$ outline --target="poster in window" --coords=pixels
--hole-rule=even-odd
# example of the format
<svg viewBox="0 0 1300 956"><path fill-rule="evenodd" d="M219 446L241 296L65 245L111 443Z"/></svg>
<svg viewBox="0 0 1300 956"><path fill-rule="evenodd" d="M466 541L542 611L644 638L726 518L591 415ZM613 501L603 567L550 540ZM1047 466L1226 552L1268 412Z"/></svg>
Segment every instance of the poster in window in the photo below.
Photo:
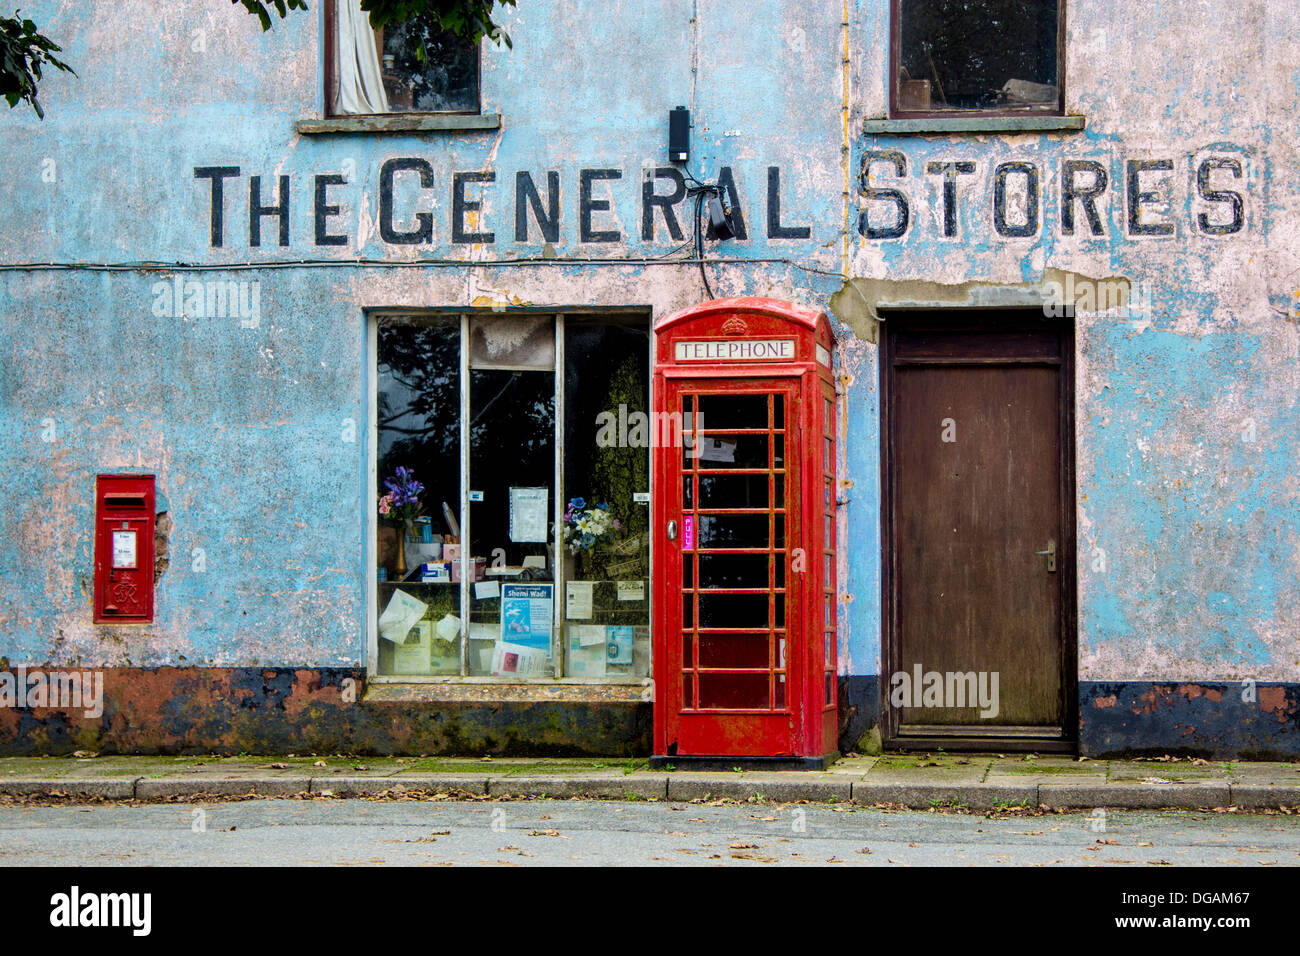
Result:
<svg viewBox="0 0 1300 956"><path fill-rule="evenodd" d="M541 677L547 674L550 653L553 612L554 585L549 583L532 583L528 584L504 583L501 587L501 632L492 657L492 673L497 676Z"/></svg>
<svg viewBox="0 0 1300 956"><path fill-rule="evenodd" d="M511 487L509 491L509 520L511 541L517 543L547 543L549 489L545 487Z"/></svg>

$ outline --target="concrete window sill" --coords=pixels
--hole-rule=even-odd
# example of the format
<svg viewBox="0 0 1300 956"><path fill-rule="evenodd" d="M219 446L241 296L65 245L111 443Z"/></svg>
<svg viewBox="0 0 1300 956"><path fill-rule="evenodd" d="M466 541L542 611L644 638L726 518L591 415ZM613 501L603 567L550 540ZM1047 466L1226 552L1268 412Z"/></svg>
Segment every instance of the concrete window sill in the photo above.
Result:
<svg viewBox="0 0 1300 956"><path fill-rule="evenodd" d="M937 117L906 119L869 119L864 121L864 133L868 135L921 135L957 133L987 134L1041 132L1077 132L1086 129L1086 116L1077 114L1055 116L953 117Z"/></svg>
<svg viewBox="0 0 1300 956"><path fill-rule="evenodd" d="M301 119L295 123L295 130L301 134L359 134L429 132L456 132L494 130L501 127L501 115L497 113L475 114L402 114L345 116L316 119Z"/></svg>
<svg viewBox="0 0 1300 956"><path fill-rule="evenodd" d="M394 677L372 677L367 683L364 701L368 703L412 703L451 704L502 703L590 703L631 705L650 702L653 698L653 682L648 678L619 681L574 678L531 682L508 682L496 679L453 678L444 680Z"/></svg>

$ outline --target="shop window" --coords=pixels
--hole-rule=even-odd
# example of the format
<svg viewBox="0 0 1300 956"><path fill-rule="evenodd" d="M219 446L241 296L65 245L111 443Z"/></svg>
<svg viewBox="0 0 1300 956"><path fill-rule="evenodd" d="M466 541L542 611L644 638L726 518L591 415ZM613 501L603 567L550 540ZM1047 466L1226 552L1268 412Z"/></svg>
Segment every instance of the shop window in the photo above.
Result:
<svg viewBox="0 0 1300 956"><path fill-rule="evenodd" d="M892 114L901 117L938 114L999 115L1026 113L1061 114L1063 101L1061 88L1064 0L894 0L892 56Z"/></svg>
<svg viewBox="0 0 1300 956"><path fill-rule="evenodd" d="M649 484L649 322L638 317L577 317L530 313L490 313L469 315L380 315L376 320L377 634L380 677L643 680L650 675Z"/></svg>
<svg viewBox="0 0 1300 956"><path fill-rule="evenodd" d="M367 13L361 10L360 0L329 0L327 7L327 47L329 59L327 100L331 116L413 113L475 112L479 110L479 47L439 28L425 15L378 30L371 27Z"/></svg>

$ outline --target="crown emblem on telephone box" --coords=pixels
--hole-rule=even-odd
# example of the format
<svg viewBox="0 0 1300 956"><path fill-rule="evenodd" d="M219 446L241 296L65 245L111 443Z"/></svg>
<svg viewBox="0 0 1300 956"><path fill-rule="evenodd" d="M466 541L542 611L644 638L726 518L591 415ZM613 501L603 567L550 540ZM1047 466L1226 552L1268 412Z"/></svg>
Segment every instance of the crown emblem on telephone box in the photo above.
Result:
<svg viewBox="0 0 1300 956"><path fill-rule="evenodd" d="M733 317L723 324L722 331L725 335L736 336L744 335L748 333L748 327L744 320L738 317Z"/></svg>

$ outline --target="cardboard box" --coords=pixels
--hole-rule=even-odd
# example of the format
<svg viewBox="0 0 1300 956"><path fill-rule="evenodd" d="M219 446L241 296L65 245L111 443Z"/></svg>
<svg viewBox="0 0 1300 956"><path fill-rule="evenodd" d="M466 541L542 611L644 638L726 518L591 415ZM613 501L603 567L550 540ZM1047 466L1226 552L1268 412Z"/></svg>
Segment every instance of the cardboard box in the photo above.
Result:
<svg viewBox="0 0 1300 956"><path fill-rule="evenodd" d="M486 558L471 558L471 581L479 581L484 579L486 575ZM458 583L461 579L461 561L449 562L451 570L451 581Z"/></svg>

